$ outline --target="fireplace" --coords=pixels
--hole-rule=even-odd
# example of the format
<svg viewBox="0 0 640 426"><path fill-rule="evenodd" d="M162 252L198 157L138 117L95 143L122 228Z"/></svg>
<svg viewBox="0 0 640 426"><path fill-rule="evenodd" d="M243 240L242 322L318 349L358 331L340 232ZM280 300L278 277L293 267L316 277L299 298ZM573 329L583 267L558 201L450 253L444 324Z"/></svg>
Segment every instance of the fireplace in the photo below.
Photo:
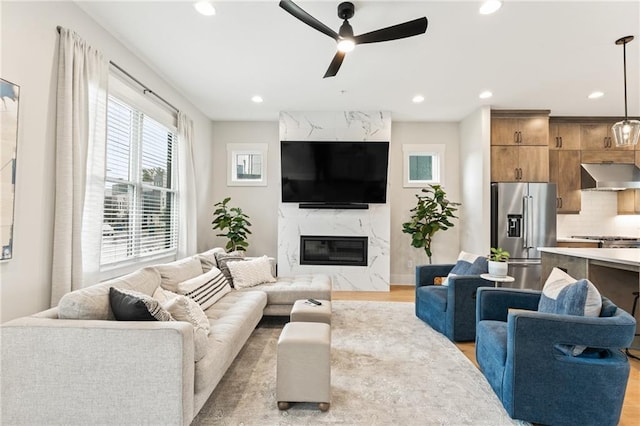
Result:
<svg viewBox="0 0 640 426"><path fill-rule="evenodd" d="M358 266L367 266L368 241L368 237L334 236L300 236L300 265L335 265Z"/></svg>

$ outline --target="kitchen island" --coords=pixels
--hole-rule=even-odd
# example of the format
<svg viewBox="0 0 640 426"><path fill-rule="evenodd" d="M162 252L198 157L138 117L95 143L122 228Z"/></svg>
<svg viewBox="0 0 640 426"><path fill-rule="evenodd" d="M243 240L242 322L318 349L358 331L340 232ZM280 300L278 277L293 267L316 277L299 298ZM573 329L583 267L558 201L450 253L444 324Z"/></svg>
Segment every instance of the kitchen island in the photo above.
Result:
<svg viewBox="0 0 640 426"><path fill-rule="evenodd" d="M640 249L632 248L576 248L554 247L542 247L538 249L541 253L542 267L541 280L545 281L553 267L559 267L576 279L587 278L597 287L601 294L607 297L620 307L630 313L632 308L634 293L640 291ZM636 312L636 320L639 316L640 312Z"/></svg>

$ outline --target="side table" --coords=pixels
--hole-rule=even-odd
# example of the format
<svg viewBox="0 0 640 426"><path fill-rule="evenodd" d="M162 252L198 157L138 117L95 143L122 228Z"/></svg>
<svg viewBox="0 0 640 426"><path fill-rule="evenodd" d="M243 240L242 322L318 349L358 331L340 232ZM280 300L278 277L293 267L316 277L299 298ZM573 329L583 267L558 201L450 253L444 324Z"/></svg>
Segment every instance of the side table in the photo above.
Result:
<svg viewBox="0 0 640 426"><path fill-rule="evenodd" d="M514 282L516 278L509 276L500 277L498 276L494 276L487 273L479 275L481 278L489 281L493 281L494 283L494 287L499 287L501 283Z"/></svg>

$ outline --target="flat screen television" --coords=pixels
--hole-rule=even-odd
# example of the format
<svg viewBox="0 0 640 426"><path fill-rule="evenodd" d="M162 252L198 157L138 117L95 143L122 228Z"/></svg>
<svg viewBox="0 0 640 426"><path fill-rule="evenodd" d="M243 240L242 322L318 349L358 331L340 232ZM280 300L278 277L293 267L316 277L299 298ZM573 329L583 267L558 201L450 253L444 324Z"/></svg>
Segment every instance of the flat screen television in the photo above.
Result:
<svg viewBox="0 0 640 426"><path fill-rule="evenodd" d="M389 142L306 141L281 141L281 176L282 202L330 204L365 204L386 203Z"/></svg>

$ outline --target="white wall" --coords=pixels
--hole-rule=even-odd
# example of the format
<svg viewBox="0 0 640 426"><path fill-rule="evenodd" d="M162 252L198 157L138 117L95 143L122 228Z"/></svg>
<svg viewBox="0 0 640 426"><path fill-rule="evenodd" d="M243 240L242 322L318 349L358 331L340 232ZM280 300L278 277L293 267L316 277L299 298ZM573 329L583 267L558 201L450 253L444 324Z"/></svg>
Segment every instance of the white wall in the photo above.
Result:
<svg viewBox="0 0 640 426"><path fill-rule="evenodd" d="M402 233L402 223L408 221L410 216L409 210L416 205L415 195L420 193L420 188L403 188L403 161L402 144L445 144L444 188L450 201L462 202L462 195L460 190L459 133L458 123L393 122L390 150L390 186L389 201L391 205L391 284L415 285L415 265L428 263L428 259L423 249L412 248L410 235ZM455 219L453 228L435 233L432 249L432 263L454 263L460 250L459 240L461 230L460 221Z"/></svg>
<svg viewBox="0 0 640 426"><path fill-rule="evenodd" d="M463 119L460 123L460 166L462 182L462 205L460 219L461 233L460 244L461 250L482 255L489 253L490 241L490 107L482 107Z"/></svg>
<svg viewBox="0 0 640 426"><path fill-rule="evenodd" d="M210 164L212 132L211 121L195 108L159 76L142 62L137 55L128 50L98 25L72 2L4 2L0 3L1 33L0 77L20 86L20 93L13 259L0 264L0 322L49 308L52 252L55 164L55 100L56 96L58 25L68 28L76 32L89 44L102 51L105 57L115 62L191 117L194 121L195 139L194 148L197 165L196 177L200 199L199 206L212 204L213 194Z"/></svg>
<svg viewBox="0 0 640 426"><path fill-rule="evenodd" d="M252 235L248 238L249 246L247 255L267 255L277 258L277 214L280 197L280 187L279 176L280 160L279 125L277 121L269 122L238 122L213 122L213 138L214 142L211 165L212 172L209 183L213 185L213 193L217 195L210 203L199 208L199 214L203 218L200 222L199 243L199 251L218 246L224 246L226 242L225 238L214 236L219 230L213 231L211 225L215 203L231 196L230 204L235 207L240 207L250 218ZM227 186L226 172L227 168L227 157L226 146L230 143L268 143L267 164L267 186Z"/></svg>

